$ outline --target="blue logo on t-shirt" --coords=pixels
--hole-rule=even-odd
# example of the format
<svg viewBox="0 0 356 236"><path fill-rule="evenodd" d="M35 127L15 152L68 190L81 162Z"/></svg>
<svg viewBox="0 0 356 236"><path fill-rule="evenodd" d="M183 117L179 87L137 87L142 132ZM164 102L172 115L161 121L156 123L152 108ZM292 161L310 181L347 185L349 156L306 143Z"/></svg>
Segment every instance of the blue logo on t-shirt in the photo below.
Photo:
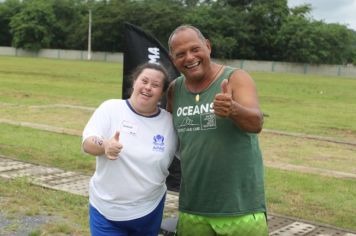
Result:
<svg viewBox="0 0 356 236"><path fill-rule="evenodd" d="M164 145L164 137L163 136L158 134L159 135L157 135L153 137L154 141L154 144L157 145Z"/></svg>
<svg viewBox="0 0 356 236"><path fill-rule="evenodd" d="M153 151L164 152L165 147L164 146L164 137L162 135L158 134L153 137Z"/></svg>

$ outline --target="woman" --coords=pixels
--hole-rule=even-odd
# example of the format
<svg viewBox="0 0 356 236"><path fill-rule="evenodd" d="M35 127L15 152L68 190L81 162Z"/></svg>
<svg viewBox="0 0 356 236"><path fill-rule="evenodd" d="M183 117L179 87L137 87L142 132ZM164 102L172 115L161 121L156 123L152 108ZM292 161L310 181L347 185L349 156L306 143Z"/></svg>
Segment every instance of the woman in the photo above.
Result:
<svg viewBox="0 0 356 236"><path fill-rule="evenodd" d="M96 156L96 170L90 182L89 191L89 210L91 234L95 236L107 235L144 236L154 236L158 235L163 213L166 189L165 180L168 174L168 168L174 156L177 144L177 140L170 113L158 107L159 102L168 86L168 75L162 65L147 63L138 67L132 75L133 83L133 90L129 100L111 99L101 104L90 119L83 132L83 150L87 153Z"/></svg>

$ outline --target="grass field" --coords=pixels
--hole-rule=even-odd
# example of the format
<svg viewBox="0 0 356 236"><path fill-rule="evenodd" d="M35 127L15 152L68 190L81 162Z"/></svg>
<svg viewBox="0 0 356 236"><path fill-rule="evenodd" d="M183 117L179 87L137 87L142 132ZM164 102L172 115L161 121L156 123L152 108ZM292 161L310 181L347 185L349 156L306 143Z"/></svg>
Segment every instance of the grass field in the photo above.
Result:
<svg viewBox="0 0 356 236"><path fill-rule="evenodd" d="M109 98L121 98L122 64L112 63L56 60L32 58L0 57L0 154L19 160L80 172L84 174L92 174L95 167L95 158L82 154L80 147L81 140L79 136L61 134L9 124L5 121L31 122L81 131L93 111L82 107L95 108L103 101ZM328 137L342 141L356 142L356 79L336 77L266 73L252 73L256 82L262 109L267 115L264 127L268 129ZM355 218L356 206L356 179L348 179L294 171L287 171L266 166L266 187L268 207L271 212L292 216L356 230ZM42 215L51 216L55 220L41 226L33 235L61 233L75 235L88 235L87 212L87 199L82 197L29 185L25 180L8 181L0 179L0 212L9 218L20 217L26 215ZM356 174L356 146L278 135L262 132L260 139L265 161L269 163L282 163L305 167ZM24 210L20 210L20 206L24 206Z"/></svg>
<svg viewBox="0 0 356 236"><path fill-rule="evenodd" d="M299 132L316 135L330 136L341 139L356 141L356 110L355 101L356 95L355 91L356 85L356 78L349 78L306 75L284 74L262 73L252 73L257 83L262 108L270 117L266 118L265 128L295 132Z"/></svg>

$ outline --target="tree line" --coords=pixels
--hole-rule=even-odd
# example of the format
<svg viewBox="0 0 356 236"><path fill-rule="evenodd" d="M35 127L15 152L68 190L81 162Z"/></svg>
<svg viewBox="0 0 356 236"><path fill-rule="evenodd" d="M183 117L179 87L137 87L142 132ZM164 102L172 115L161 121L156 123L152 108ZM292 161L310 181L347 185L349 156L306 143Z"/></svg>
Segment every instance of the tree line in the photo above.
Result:
<svg viewBox="0 0 356 236"><path fill-rule="evenodd" d="M310 17L311 5L305 4L289 9L286 0L139 0L6 0L0 3L0 45L33 50L38 50L42 48L50 48L87 50L88 44L88 21L89 9L92 14L92 29L91 46L93 51L122 52L125 46L124 35L124 22L130 22L156 37L166 48L168 38L172 30L182 24L191 24L201 29L203 34L212 42L213 49L212 54L213 58L233 59L269 60L308 63L339 64L356 63L356 32L341 24L328 24L322 21L317 21Z"/></svg>

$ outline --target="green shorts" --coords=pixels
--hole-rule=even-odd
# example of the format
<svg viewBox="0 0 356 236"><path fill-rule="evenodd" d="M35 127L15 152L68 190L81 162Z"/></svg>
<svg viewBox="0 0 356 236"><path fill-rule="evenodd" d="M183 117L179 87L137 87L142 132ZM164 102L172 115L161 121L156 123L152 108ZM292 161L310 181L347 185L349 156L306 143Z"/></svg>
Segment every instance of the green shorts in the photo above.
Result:
<svg viewBox="0 0 356 236"><path fill-rule="evenodd" d="M179 217L177 229L177 236L214 236L218 235L231 236L268 236L268 228L266 218L264 213L257 213L239 216L231 216L213 217L196 215L180 212L179 213Z"/></svg>

